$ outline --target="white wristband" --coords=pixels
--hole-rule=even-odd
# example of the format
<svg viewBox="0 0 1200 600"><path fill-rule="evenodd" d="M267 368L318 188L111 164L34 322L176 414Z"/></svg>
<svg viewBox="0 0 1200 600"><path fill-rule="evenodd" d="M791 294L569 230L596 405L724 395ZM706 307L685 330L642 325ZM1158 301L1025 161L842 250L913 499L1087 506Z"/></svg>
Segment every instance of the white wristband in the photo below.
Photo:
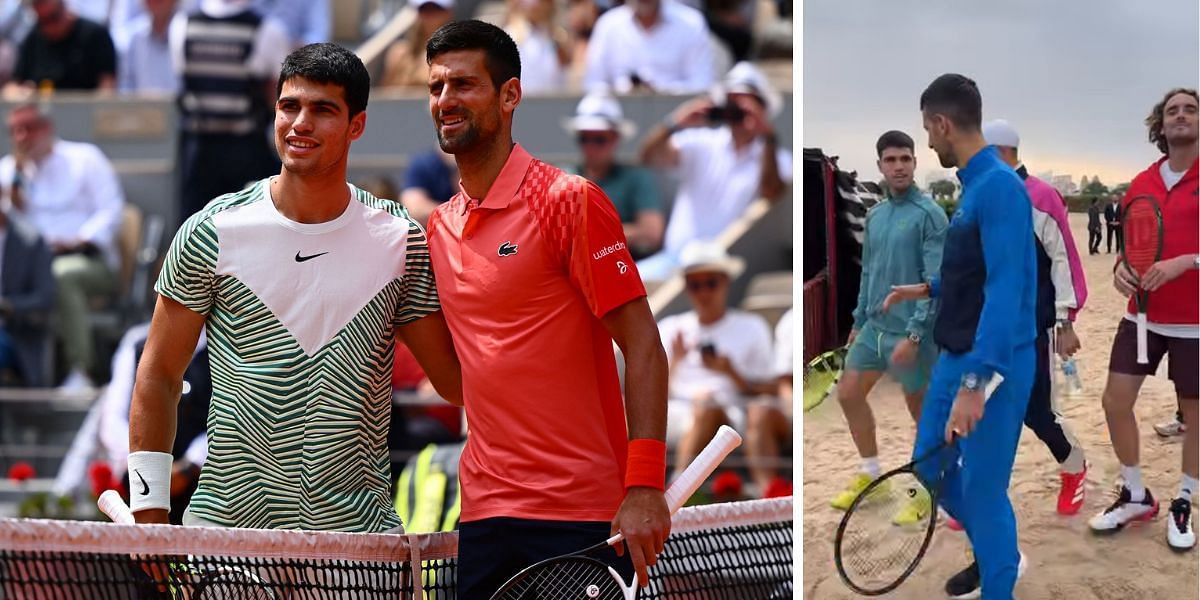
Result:
<svg viewBox="0 0 1200 600"><path fill-rule="evenodd" d="M172 454L161 452L140 451L130 453L128 460L130 507L132 513L150 509L159 509L170 510L170 483L173 459Z"/></svg>

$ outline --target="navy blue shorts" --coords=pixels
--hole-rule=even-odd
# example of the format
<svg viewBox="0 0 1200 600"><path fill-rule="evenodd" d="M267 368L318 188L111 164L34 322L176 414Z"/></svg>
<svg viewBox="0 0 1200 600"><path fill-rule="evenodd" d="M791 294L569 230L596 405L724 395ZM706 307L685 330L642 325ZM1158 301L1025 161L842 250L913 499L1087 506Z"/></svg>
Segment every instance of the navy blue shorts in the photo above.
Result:
<svg viewBox="0 0 1200 600"><path fill-rule="evenodd" d="M487 600L509 579L523 569L542 560L578 551L603 541L609 537L610 522L564 522L498 517L460 523L457 571L457 597L461 600ZM620 559L610 546L604 550L586 555L614 566L627 584L635 572L627 551Z"/></svg>

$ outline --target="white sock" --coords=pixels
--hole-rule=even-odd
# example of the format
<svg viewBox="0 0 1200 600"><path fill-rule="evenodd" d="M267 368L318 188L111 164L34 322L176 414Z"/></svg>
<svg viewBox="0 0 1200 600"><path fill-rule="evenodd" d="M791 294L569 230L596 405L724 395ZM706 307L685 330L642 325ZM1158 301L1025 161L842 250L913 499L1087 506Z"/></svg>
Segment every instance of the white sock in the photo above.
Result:
<svg viewBox="0 0 1200 600"><path fill-rule="evenodd" d="M1130 498L1132 502L1140 502L1144 500L1145 496L1145 488L1143 484L1139 466L1129 466L1121 465L1121 474L1126 486L1130 492Z"/></svg>
<svg viewBox="0 0 1200 600"><path fill-rule="evenodd" d="M865 457L862 462L863 471L873 479L878 478L881 473L879 462L877 457Z"/></svg>
<svg viewBox="0 0 1200 600"><path fill-rule="evenodd" d="M1061 470L1066 473L1073 474L1077 474L1083 471L1086 465L1083 450L1079 447L1074 445L1069 455L1061 465Z"/></svg>
<svg viewBox="0 0 1200 600"><path fill-rule="evenodd" d="M1200 481L1196 478L1184 474L1182 477L1179 492L1177 497L1185 499L1191 502L1194 493L1200 490Z"/></svg>

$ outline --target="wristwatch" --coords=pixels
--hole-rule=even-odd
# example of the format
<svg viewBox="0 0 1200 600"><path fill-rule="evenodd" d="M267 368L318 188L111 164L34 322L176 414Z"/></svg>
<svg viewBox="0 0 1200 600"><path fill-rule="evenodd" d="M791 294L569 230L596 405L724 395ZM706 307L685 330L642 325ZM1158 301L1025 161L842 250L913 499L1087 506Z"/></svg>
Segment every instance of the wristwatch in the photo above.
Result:
<svg viewBox="0 0 1200 600"><path fill-rule="evenodd" d="M962 388L970 392L977 392L982 388L983 382L977 373L964 373L962 377L961 384Z"/></svg>
<svg viewBox="0 0 1200 600"><path fill-rule="evenodd" d="M914 332L909 332L907 338L911 342L919 345L922 339L920 335Z"/></svg>

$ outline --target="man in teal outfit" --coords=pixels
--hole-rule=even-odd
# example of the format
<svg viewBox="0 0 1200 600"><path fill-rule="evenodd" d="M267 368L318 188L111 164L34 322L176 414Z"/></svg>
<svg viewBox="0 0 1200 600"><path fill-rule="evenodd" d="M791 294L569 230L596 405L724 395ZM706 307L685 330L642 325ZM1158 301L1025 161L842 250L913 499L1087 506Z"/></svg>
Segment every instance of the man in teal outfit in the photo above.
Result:
<svg viewBox="0 0 1200 600"><path fill-rule="evenodd" d="M869 482L880 475L873 414L865 398L884 372L888 372L901 384L909 411L915 422L920 415L921 403L937 351L930 335L935 315L934 301L928 299L899 306L884 314L880 306L895 285L927 282L939 272L948 222L944 210L914 184L913 175L916 164L913 139L901 131L887 131L877 141L878 166L887 183L887 198L867 214L864 237L861 281L845 370L838 387L838 397L856 447L862 459L862 468L830 504L845 511ZM898 523L918 520L929 506L926 502L913 504L894 516Z"/></svg>

